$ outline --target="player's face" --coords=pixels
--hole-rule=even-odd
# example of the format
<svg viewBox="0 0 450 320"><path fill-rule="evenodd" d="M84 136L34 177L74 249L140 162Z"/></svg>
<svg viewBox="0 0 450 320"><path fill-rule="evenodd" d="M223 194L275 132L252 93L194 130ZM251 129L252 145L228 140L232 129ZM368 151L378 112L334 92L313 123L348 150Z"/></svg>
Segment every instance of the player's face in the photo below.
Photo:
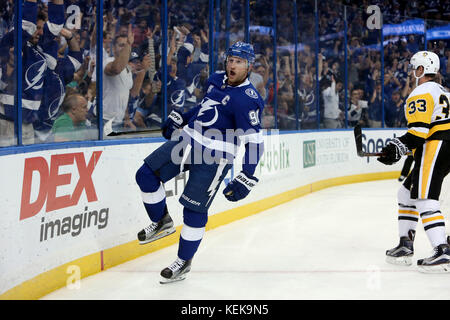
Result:
<svg viewBox="0 0 450 320"><path fill-rule="evenodd" d="M239 57L233 56L228 56L226 66L226 71L228 78L228 84L235 86L240 84L244 82L250 69L247 60Z"/></svg>

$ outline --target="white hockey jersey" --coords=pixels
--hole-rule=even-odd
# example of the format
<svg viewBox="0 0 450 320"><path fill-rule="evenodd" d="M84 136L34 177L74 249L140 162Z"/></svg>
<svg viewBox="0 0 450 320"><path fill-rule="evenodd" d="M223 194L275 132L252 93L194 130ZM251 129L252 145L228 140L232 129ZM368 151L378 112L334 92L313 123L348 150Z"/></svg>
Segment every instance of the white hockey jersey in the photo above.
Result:
<svg viewBox="0 0 450 320"><path fill-rule="evenodd" d="M420 138L427 140L450 140L450 92L436 82L429 81L422 84L415 88L408 97L405 104L405 115L408 125L408 133Z"/></svg>

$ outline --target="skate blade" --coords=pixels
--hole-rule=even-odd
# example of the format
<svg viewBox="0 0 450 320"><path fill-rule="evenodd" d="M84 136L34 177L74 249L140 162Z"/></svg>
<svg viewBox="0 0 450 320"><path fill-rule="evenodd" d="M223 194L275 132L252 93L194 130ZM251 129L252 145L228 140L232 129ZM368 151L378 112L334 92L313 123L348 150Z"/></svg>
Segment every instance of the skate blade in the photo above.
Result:
<svg viewBox="0 0 450 320"><path fill-rule="evenodd" d="M185 279L186 277L186 275L184 274L180 276L172 279L168 279L163 277L161 277L160 284L165 284L181 281Z"/></svg>
<svg viewBox="0 0 450 320"><path fill-rule="evenodd" d="M450 263L445 263L443 264L436 265L430 266L418 265L418 271L422 273L433 273L437 274L442 273L450 273Z"/></svg>
<svg viewBox="0 0 450 320"><path fill-rule="evenodd" d="M412 256L396 257L386 256L386 262L392 264L397 265L408 266L412 265Z"/></svg>
<svg viewBox="0 0 450 320"><path fill-rule="evenodd" d="M174 227L170 227L172 228L165 230L158 234L154 237L147 240L141 241L139 241L139 244L142 245L150 243L172 234L177 231L176 230Z"/></svg>

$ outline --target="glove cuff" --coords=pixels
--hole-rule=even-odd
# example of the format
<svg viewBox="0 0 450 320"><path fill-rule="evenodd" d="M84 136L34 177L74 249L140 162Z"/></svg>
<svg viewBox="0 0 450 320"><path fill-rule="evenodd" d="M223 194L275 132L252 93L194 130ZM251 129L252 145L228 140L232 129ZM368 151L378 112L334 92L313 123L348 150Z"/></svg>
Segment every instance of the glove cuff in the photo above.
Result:
<svg viewBox="0 0 450 320"><path fill-rule="evenodd" d="M244 171L241 171L238 176L236 176L235 180L240 183L244 185L250 192L255 185L256 185L259 180L255 177L251 175L246 174Z"/></svg>
<svg viewBox="0 0 450 320"><path fill-rule="evenodd" d="M168 117L170 119L176 124L180 127L181 126L182 126L184 120L183 119L182 115L178 112L174 110L172 110Z"/></svg>
<svg viewBox="0 0 450 320"><path fill-rule="evenodd" d="M399 156L403 156L407 154L409 150L408 149L406 145L401 142L398 138L395 138L388 142L391 144L395 145L399 154Z"/></svg>

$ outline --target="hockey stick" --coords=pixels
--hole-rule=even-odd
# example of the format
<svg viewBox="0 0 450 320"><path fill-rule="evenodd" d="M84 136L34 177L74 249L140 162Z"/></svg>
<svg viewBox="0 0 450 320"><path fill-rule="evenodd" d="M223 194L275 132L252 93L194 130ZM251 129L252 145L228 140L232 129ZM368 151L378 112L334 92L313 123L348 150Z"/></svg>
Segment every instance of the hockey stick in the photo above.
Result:
<svg viewBox="0 0 450 320"><path fill-rule="evenodd" d="M143 130L125 131L111 131L111 132L106 135L108 136L116 136L133 134L148 133L161 133L161 129L143 129Z"/></svg>
<svg viewBox="0 0 450 320"><path fill-rule="evenodd" d="M383 153L379 152L369 153L371 152L364 152L362 146L362 131L361 127L358 123L354 128L354 134L356 147L357 155L360 157L379 157L383 155ZM405 154L407 155L411 155L413 154L410 150Z"/></svg>
<svg viewBox="0 0 450 320"><path fill-rule="evenodd" d="M356 147L357 155L360 157L378 157L382 155L382 153L374 153L364 152L362 146L362 130L360 125L358 123L354 128L354 135Z"/></svg>
<svg viewBox="0 0 450 320"><path fill-rule="evenodd" d="M103 129L104 136L116 136L133 134L146 133L161 133L161 129L146 129L131 131L113 131L112 125L113 119L110 120L104 124L104 131Z"/></svg>

